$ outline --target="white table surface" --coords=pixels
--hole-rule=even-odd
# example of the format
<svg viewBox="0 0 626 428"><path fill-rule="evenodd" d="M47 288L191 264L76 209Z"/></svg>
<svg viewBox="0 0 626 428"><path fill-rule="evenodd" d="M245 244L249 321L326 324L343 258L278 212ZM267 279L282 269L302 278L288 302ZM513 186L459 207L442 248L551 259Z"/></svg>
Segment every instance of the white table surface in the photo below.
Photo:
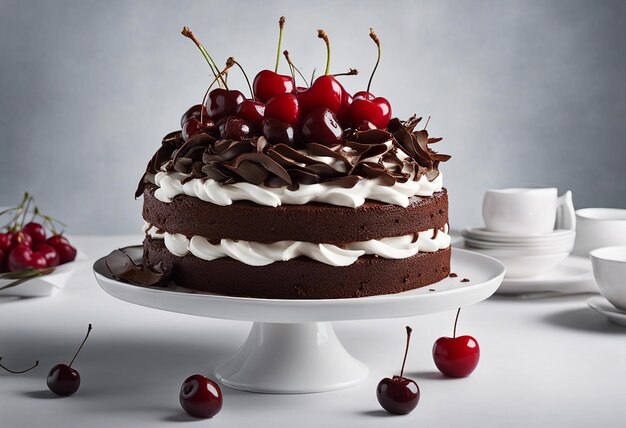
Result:
<svg viewBox="0 0 626 428"><path fill-rule="evenodd" d="M411 318L333 323L346 349L370 367L370 376L356 387L335 392L304 395L267 395L242 392L224 387L224 409L212 420L196 420L187 416L178 405L178 392L183 379L194 373L212 373L214 367L234 353L247 336L251 323L208 319L171 313L136 306L114 299L101 290L92 275L91 262L120 246L140 243L141 236L77 237L71 239L90 259L79 267L62 292L52 297L14 300L0 299L0 354L5 365L20 369L39 359L40 367L24 375L11 375L0 370L0 427L166 427L177 426L254 427L317 427L321 426L362 427L400 426L423 427L589 427L626 426L626 328L616 326L586 306L587 295L533 299L495 297L461 311L458 334L472 334L482 347L479 366L469 379L444 379L437 371L431 356L432 345L439 336L451 335L455 311ZM413 326L414 332L406 373L418 382L422 395L417 409L407 416L388 416L379 406L374 393L379 379L398 373L405 342L405 325ZM88 323L93 323L93 333L73 366L81 373L81 389L73 396L57 399L45 385L48 370L57 363L68 363L83 337Z"/></svg>

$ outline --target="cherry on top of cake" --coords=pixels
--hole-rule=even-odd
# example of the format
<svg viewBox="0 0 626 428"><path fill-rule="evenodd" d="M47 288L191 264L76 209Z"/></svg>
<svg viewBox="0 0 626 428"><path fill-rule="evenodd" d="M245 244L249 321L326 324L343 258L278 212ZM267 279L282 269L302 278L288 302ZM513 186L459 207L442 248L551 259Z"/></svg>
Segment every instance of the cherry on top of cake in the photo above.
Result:
<svg viewBox="0 0 626 428"><path fill-rule="evenodd" d="M181 118L181 130L168 134L151 160L136 192L138 198L147 184L154 182L154 175L162 171L175 171L189 175L186 179L207 178L224 183L245 182L272 187L296 187L301 184L328 183L350 188L363 179L377 179L383 186L424 177L432 181L438 176L438 164L451 156L434 152L429 146L442 138L429 138L426 128L414 131L421 119L414 116L405 122L391 116L391 105L385 98L374 96L369 90L381 56L381 43L373 29L368 33L377 46L378 56L366 89L352 95L337 81L336 76L358 75L358 70L352 69L346 73L330 74L330 41L325 31L318 29L318 37L325 42L327 50L325 73L309 84L292 61L288 51L282 52L291 70L291 76L277 74L285 19L281 16L275 70L260 70L251 84L241 65L232 57L228 58L225 68L220 71L214 60L188 27L183 28L182 34L193 41L206 59L214 78L204 95L202 102L189 108ZM228 72L235 66L239 67L245 76L251 96L247 98L242 92L228 87ZM300 75L307 87L296 86L296 72Z"/></svg>

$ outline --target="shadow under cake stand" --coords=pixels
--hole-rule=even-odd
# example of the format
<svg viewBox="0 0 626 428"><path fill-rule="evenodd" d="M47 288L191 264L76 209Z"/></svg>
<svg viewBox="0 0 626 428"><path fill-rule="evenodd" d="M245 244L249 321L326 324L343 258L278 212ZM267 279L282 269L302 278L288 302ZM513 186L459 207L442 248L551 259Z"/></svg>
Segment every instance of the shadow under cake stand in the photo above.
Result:
<svg viewBox="0 0 626 428"><path fill-rule="evenodd" d="M415 316L450 310L482 301L494 293L504 277L505 269L500 262L492 258L465 250L452 249L451 270L459 275L455 278L448 278L428 286L397 294L358 298L305 300L248 298L199 293L186 290L172 290L132 285L113 279L102 258L96 261L93 267L97 281L108 294L126 302L162 310L213 318L254 322L250 333L244 344L233 357L216 368L215 373L220 382L229 387L252 392L293 394L330 391L354 386L368 375L367 367L348 353L335 334L331 321L377 319ZM137 262L141 261L142 247L131 247L131 255ZM470 282L461 282L461 278L469 278Z"/></svg>

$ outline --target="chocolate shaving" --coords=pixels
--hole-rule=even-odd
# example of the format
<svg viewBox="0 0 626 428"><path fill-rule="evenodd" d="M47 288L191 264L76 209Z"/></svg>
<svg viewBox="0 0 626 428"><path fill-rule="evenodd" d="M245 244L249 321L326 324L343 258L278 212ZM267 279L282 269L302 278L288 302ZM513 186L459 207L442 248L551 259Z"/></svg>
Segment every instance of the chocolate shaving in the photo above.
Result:
<svg viewBox="0 0 626 428"><path fill-rule="evenodd" d="M169 276L169 272L166 271L161 263L159 263L152 267L135 264L131 257L123 251L125 249L118 249L110 253L105 259L105 263L110 272L115 278L135 285L150 286L156 285L164 281Z"/></svg>
<svg viewBox="0 0 626 428"><path fill-rule="evenodd" d="M447 161L451 156L432 151L427 145L439 142L442 138L429 138L427 130L413 131L421 119L415 116L403 122L396 118L389 122L387 130L375 129L361 131L347 130L341 144L330 146L313 143L294 147L284 144L271 144L262 136L249 137L240 140L216 139L214 129L203 129L184 143L180 131L170 133L163 140L161 146L151 159L135 193L136 197L140 196L148 184L155 184L155 175L162 171L174 171L188 175L182 180L186 182L192 179L210 179L225 184L243 182L277 188L282 186L294 191L302 184L331 183L336 186L350 188L363 179L374 179L387 186L412 180L418 180L423 176L432 181L439 176L438 163ZM321 158L330 158L330 162Z"/></svg>

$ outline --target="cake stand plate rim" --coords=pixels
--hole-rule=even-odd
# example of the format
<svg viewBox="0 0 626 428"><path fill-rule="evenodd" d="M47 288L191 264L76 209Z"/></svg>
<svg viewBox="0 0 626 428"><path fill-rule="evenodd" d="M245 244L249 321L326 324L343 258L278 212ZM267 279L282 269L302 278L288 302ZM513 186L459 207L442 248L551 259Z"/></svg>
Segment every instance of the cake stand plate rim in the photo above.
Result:
<svg viewBox="0 0 626 428"><path fill-rule="evenodd" d="M188 292L138 286L112 279L109 273L105 271L104 257L97 260L93 266L94 274L100 286L109 294L118 299L139 305L174 312L213 318L246 321L289 323L391 318L421 315L448 310L477 303L491 296L497 289L504 278L505 268L498 260L467 250L452 248L451 270L459 275L455 278L447 278L437 283L402 293L358 298L293 300L289 299L269 299L227 296ZM467 275L469 282L460 282Z"/></svg>

